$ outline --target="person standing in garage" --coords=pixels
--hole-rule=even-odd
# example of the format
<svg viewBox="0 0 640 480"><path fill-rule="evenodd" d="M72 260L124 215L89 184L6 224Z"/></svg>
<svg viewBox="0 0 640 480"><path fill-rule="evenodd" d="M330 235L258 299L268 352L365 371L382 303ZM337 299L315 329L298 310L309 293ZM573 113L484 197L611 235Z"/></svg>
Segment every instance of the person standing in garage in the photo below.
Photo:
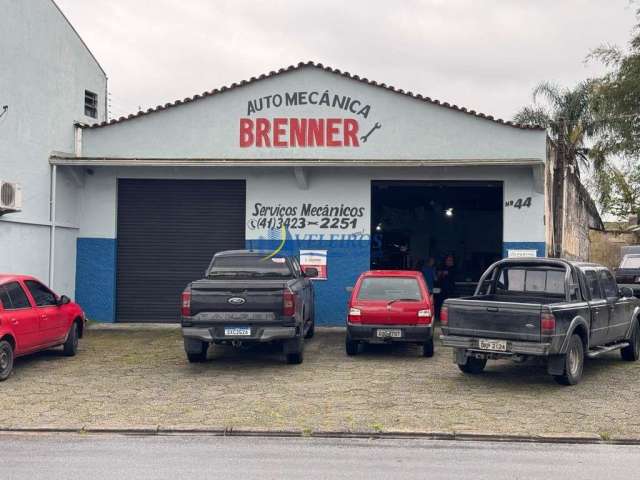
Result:
<svg viewBox="0 0 640 480"><path fill-rule="evenodd" d="M456 273L455 260L453 255L446 255L443 268L437 274L438 283L440 290L436 303L437 314L439 317L440 310L444 301L448 298L454 297L456 293L456 288L455 283Z"/></svg>

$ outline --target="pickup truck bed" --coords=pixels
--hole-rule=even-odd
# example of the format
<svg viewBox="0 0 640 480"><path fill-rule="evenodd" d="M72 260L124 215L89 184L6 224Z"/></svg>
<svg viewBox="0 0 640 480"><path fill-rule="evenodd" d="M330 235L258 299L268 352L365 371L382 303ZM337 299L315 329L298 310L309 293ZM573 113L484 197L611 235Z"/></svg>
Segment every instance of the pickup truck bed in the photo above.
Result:
<svg viewBox="0 0 640 480"><path fill-rule="evenodd" d="M264 342L282 342L288 363L302 363L303 338L312 336L314 329L313 287L307 275L301 271L296 259L289 257L275 257L268 252L254 251L230 251L215 254L205 278L191 282L182 294L181 321L186 353L190 361L204 361L209 343L228 344L238 347L245 344Z"/></svg>
<svg viewBox="0 0 640 480"><path fill-rule="evenodd" d="M640 328L637 323L640 307L638 300L620 292L612 276L604 267L593 264L574 263L555 259L507 259L492 265L480 280L474 296L470 297L446 300L441 315L442 333L441 340L445 346L454 347L455 361L464 373L478 373L483 370L487 360L506 357L523 360L530 356L546 357L548 361L548 370L560 383L573 384L580 380L585 355L592 357L613 349L621 349L623 358L634 360L640 355Z"/></svg>

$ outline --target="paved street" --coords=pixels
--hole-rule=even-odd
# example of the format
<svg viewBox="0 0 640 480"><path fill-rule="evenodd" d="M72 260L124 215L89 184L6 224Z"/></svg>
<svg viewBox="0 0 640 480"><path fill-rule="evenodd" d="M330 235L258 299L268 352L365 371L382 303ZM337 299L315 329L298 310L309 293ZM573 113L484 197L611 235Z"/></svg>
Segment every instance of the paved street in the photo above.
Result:
<svg viewBox="0 0 640 480"><path fill-rule="evenodd" d="M101 435L58 435L0 435L0 468L3 480L112 479L241 478L245 479L300 478L440 479L522 479L607 478L611 480L635 478L640 467L640 447L604 445L574 445L396 440L228 437L198 436L156 436L144 437Z"/></svg>
<svg viewBox="0 0 640 480"><path fill-rule="evenodd" d="M435 358L424 359L417 348L371 348L355 358L345 356L342 330L323 330L307 344L304 364L297 366L286 365L278 353L265 348L247 352L214 347L206 364L188 364L178 329L89 331L76 358L68 358L52 351L17 360L14 375L1 385L0 428L48 427L81 429L122 428L202 428L246 430L339 431L384 431L473 432L530 435L587 434L604 438L640 437L640 419L637 406L640 395L640 363L622 362L615 353L587 362L583 383L574 387L557 386L541 366L491 363L483 376L463 376L451 362L451 352L437 345Z"/></svg>

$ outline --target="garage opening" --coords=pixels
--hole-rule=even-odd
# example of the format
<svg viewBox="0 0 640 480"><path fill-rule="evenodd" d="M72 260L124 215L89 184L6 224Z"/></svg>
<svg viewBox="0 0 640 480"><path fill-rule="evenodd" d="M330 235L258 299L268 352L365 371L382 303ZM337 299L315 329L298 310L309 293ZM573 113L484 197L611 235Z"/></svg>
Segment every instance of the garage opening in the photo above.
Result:
<svg viewBox="0 0 640 480"><path fill-rule="evenodd" d="M443 267L447 256L452 255L455 262L455 279L458 286L457 293L462 294L470 293L483 271L493 262L502 257L503 189L501 182L459 181L438 182L434 181L372 181L371 267L378 269L415 269L432 257L435 261L435 269Z"/></svg>
<svg viewBox="0 0 640 480"><path fill-rule="evenodd" d="M120 322L177 322L180 295L187 283L202 277L213 255L220 250L245 248L245 214L246 188L244 180L177 180L119 179L118 184L116 319Z"/></svg>

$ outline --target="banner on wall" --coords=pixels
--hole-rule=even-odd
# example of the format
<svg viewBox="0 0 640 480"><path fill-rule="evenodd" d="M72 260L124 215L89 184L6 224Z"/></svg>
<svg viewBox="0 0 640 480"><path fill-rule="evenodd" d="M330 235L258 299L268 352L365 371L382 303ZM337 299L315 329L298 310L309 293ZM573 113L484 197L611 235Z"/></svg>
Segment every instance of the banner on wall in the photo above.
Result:
<svg viewBox="0 0 640 480"><path fill-rule="evenodd" d="M537 250L529 249L508 249L508 257L511 258L526 258L537 257Z"/></svg>
<svg viewBox="0 0 640 480"><path fill-rule="evenodd" d="M314 280L327 280L328 276L327 269L327 250L300 250L300 264L303 271L310 267L316 268L318 271L318 275Z"/></svg>

